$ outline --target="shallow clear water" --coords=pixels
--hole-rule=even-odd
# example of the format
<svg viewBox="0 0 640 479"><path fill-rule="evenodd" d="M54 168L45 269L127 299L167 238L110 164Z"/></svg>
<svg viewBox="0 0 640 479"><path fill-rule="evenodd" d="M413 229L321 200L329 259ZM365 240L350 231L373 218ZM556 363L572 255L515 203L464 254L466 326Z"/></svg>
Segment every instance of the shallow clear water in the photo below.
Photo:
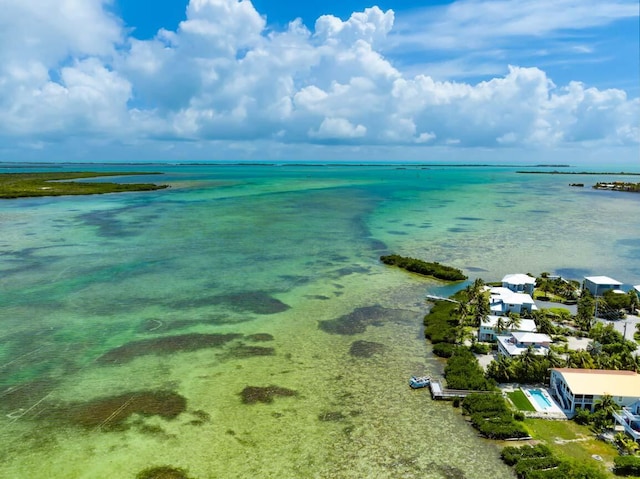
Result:
<svg viewBox="0 0 640 479"><path fill-rule="evenodd" d="M380 265L379 254L392 252L461 267L472 279L499 280L505 273L550 271L578 279L587 274L608 275L626 283L640 283L640 196L567 187L569 182L595 183L595 178L516 174L511 168L451 168L324 166L95 166L91 169L163 171L164 175L122 179L170 183L172 189L149 193L0 201L0 397L0 477L96 478L133 477L146 467L168 465L188 469L191 478L407 477L448 478L514 477L500 461L496 445L480 439L449 403L432 402L426 390L412 391L406 382L412 374L440 374L442 366L422 338L425 293L449 294L458 288L422 279Z"/></svg>

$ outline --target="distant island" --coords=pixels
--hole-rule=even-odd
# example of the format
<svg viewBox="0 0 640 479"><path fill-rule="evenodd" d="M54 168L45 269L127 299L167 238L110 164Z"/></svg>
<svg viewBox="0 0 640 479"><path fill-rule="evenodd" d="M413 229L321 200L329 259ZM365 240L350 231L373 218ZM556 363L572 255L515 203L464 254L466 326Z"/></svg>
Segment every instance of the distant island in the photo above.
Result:
<svg viewBox="0 0 640 479"><path fill-rule="evenodd" d="M632 172L588 172L584 171L580 172L562 171L552 170L554 171L526 171L522 170L520 171L516 171L516 173L525 174L548 174L571 175L608 175L631 176L640 176L640 173Z"/></svg>
<svg viewBox="0 0 640 479"><path fill-rule="evenodd" d="M597 182L593 187L594 189L614 191L620 191L633 192L640 193L640 183L620 182Z"/></svg>
<svg viewBox="0 0 640 479"><path fill-rule="evenodd" d="M97 172L41 172L37 173L0 173L0 199L12 199L28 197L60 196L65 195L85 195L140 191L149 191L163 189L170 186L145 183L127 183L99 182L101 183L65 181L70 180L111 176L124 176L158 174L162 173L118 172L101 173Z"/></svg>

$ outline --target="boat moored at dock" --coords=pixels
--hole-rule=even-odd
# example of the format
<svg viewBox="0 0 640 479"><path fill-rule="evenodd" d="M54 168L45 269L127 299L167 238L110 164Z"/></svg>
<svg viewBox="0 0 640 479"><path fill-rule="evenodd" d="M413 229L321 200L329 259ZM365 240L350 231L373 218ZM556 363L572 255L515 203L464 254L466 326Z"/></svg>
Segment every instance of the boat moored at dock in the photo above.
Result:
<svg viewBox="0 0 640 479"><path fill-rule="evenodd" d="M431 380L432 379L428 376L412 376L409 382L409 384L412 389L416 389L425 387L429 385Z"/></svg>

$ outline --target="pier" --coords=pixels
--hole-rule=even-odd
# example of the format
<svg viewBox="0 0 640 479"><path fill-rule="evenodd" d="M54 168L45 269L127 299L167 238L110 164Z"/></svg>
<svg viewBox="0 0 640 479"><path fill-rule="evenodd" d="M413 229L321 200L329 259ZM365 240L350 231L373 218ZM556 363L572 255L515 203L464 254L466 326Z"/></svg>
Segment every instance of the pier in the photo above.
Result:
<svg viewBox="0 0 640 479"><path fill-rule="evenodd" d="M449 399L456 398L463 398L471 394L479 394L496 393L493 391L463 390L445 388L439 379L431 379L429 386L431 393L432 399L437 400Z"/></svg>
<svg viewBox="0 0 640 479"><path fill-rule="evenodd" d="M446 301L454 303L459 303L459 302L450 298L447 298L435 295L428 294L427 293L426 298L430 300L442 301Z"/></svg>

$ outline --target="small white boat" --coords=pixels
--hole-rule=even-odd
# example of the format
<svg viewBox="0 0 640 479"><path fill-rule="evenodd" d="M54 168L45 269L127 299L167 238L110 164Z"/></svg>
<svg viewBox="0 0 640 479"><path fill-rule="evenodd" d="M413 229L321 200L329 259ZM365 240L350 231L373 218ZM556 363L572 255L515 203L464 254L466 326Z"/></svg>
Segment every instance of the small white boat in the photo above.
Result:
<svg viewBox="0 0 640 479"><path fill-rule="evenodd" d="M412 376L409 382L409 384L412 389L416 389L425 387L429 385L430 383L430 376Z"/></svg>

